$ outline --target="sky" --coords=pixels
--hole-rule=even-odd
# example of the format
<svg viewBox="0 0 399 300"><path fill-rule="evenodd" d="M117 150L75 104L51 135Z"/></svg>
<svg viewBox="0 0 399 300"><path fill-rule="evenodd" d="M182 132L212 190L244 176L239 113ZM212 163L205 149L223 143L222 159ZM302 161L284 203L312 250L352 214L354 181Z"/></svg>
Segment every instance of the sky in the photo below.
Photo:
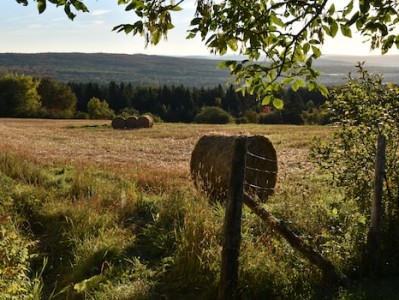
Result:
<svg viewBox="0 0 399 300"><path fill-rule="evenodd" d="M188 24L194 15L194 6L195 0L188 0L183 5L183 11L175 13L173 17L175 28L169 33L167 41L162 41L156 46L145 47L144 38L113 32L112 28L118 24L135 22L134 13L124 11L124 7L117 5L117 0L85 0L91 13L78 13L74 21L69 20L61 7L57 8L49 4L45 12L39 15L34 1L25 7L13 0L1 0L0 21L0 53L14 52L21 53L56 52L115 53L124 53L128 54L141 53L152 55L183 56L189 56L210 55L209 50L204 46L199 37L190 40L186 40ZM369 52L369 46L363 43L360 38L349 39L338 35L334 40L328 40L323 47L323 54L368 55L376 55L380 52ZM388 54L399 54L399 50L396 49Z"/></svg>

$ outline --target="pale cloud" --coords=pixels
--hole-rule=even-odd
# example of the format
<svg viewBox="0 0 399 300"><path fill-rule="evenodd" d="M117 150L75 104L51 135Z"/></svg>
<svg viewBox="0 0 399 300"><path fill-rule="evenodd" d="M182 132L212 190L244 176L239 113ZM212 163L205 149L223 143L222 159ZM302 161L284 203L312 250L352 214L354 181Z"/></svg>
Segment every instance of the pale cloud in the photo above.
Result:
<svg viewBox="0 0 399 300"><path fill-rule="evenodd" d="M100 8L99 10L95 10L90 13L91 15L95 16L99 16L107 14L111 12L111 10L102 9L102 11Z"/></svg>
<svg viewBox="0 0 399 300"><path fill-rule="evenodd" d="M92 23L95 25L103 25L105 22L102 20L96 20Z"/></svg>
<svg viewBox="0 0 399 300"><path fill-rule="evenodd" d="M43 28L43 25L41 24L32 24L28 25L28 28L33 29L39 28Z"/></svg>

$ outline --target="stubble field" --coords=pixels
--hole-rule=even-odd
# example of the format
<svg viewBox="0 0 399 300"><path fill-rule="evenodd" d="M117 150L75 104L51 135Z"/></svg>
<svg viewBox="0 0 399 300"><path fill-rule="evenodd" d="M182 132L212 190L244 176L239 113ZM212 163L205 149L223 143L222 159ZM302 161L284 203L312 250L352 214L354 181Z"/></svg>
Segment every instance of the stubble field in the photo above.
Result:
<svg viewBox="0 0 399 300"><path fill-rule="evenodd" d="M0 119L0 150L19 153L41 163L52 164L66 163L76 166L93 166L106 169L116 169L119 173L137 171L138 176L144 178L155 177L159 179L167 177L168 180L177 183L188 180L189 176L189 164L191 153L198 139L202 136L208 134L219 134L236 135L240 134L263 135L270 139L277 151L279 168L279 178L285 178L299 173L308 172L311 167L307 160L308 151L314 137L324 138L330 135L333 129L329 127L308 126L266 125L206 125L184 124L156 124L152 129L128 130L113 130L110 126L110 121L86 120L49 120L27 119Z"/></svg>

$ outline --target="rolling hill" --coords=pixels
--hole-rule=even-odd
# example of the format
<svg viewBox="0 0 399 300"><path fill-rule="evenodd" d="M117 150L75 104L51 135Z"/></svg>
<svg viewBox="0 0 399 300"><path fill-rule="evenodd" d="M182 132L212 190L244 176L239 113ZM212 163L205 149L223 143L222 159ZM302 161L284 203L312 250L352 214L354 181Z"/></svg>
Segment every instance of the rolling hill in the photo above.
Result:
<svg viewBox="0 0 399 300"><path fill-rule="evenodd" d="M88 82L107 83L111 81L120 82L130 82L135 85L180 85L202 87L214 86L220 84L224 85L229 80L228 69L216 69L220 60L212 59L208 57L176 57L135 54L77 53L40 53L34 54L12 53L0 53L0 74L9 73L21 73L38 77L45 77L49 76L59 81L66 82ZM354 67L357 61L366 61L366 68L374 72L383 73L386 81L399 83L399 56L371 56L367 57L345 56L325 56L315 63L316 68L322 72L321 83L332 84L343 82L350 71L354 71Z"/></svg>

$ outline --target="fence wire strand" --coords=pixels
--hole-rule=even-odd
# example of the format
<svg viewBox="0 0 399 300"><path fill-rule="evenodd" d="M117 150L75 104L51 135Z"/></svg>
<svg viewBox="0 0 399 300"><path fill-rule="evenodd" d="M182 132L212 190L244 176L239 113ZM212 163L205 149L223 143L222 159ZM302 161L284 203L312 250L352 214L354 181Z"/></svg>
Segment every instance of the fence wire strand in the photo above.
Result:
<svg viewBox="0 0 399 300"><path fill-rule="evenodd" d="M271 159L263 157L248 151L247 149L247 155L260 159L265 161L276 162L278 161Z"/></svg>
<svg viewBox="0 0 399 300"><path fill-rule="evenodd" d="M255 167L248 166L247 163L248 156L259 160L268 162L273 164L277 163L277 160L264 157L249 151L248 147L249 145L247 144L246 158L245 161L245 174L246 174L248 170L254 172L264 174L277 174L277 170L273 171L262 169ZM249 182L245 179L244 184L250 188L258 190L268 191L269 192L273 192L275 187L260 186L255 182Z"/></svg>

